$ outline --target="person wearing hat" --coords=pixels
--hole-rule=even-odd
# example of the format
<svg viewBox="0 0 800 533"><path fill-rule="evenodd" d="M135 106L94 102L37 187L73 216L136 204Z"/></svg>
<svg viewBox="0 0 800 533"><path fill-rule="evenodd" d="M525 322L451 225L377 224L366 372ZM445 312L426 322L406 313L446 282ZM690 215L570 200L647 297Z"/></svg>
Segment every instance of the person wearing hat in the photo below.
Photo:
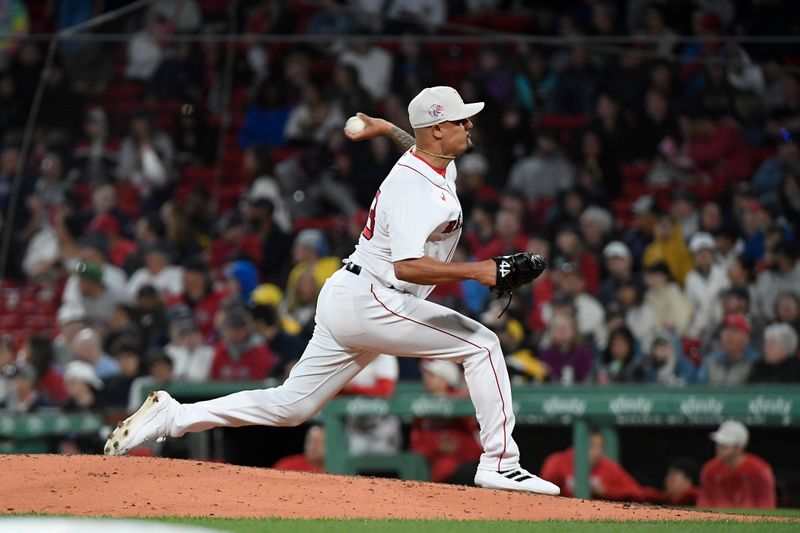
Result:
<svg viewBox="0 0 800 533"><path fill-rule="evenodd" d="M689 248L693 258L694 268L687 274L684 292L691 302L693 307L692 322L687 332L688 336L695 339L702 339L709 328L718 323L722 316L721 293L730 286L730 281L725 271L715 261L716 244L714 238L708 232L696 232L690 240Z"/></svg>
<svg viewBox="0 0 800 533"><path fill-rule="evenodd" d="M172 264L173 256L173 248L165 241L158 241L145 248L144 258L145 264L132 275L127 285L127 290L131 299L135 298L140 288L146 285L152 285L163 295L180 294L183 290L183 268Z"/></svg>
<svg viewBox="0 0 800 533"><path fill-rule="evenodd" d="M3 371L7 378L11 380L11 391L5 401L4 409L17 414L32 413L51 406L46 397L36 389L37 375L35 369L30 365L23 363L19 363L15 365L8 365L4 367Z"/></svg>
<svg viewBox="0 0 800 533"><path fill-rule="evenodd" d="M85 361L76 360L71 362L65 367L64 378L67 390L68 398L67 402L64 407L64 412L79 412L92 411L101 407L99 400L99 393L104 387L103 381L97 375L93 366Z"/></svg>
<svg viewBox="0 0 800 533"><path fill-rule="evenodd" d="M761 508L770 509L776 507L776 487L774 474L770 465L758 456L745 451L749 440L749 431L745 425L735 420L724 420L716 431L710 434L710 438L715 444L716 456L703 465L700 476L700 489L696 505L701 507L734 509L751 508Z"/></svg>
<svg viewBox="0 0 800 533"><path fill-rule="evenodd" d="M90 233L80 238L78 242L78 257L80 261L98 264L102 272L102 279L105 286L119 293L124 293L128 279L124 270L108 262L109 244L105 235L101 233ZM74 270L66 282L62 296L62 303L80 301L79 276Z"/></svg>
<svg viewBox="0 0 800 533"><path fill-rule="evenodd" d="M474 417L451 418L417 417L413 422L410 438L410 449L426 458L431 468L431 477L434 482L445 482L453 475L462 463L474 463L478 461L482 450L475 436L477 429ZM464 396L462 373L458 365L449 361L439 360L423 360L420 364L423 384L427 393L437 397L459 397Z"/></svg>
<svg viewBox="0 0 800 533"><path fill-rule="evenodd" d="M629 248L623 241L612 241L605 246L602 253L604 261L605 269L607 274L600 284L597 294L597 298L602 305L606 306L611 302L616 300L616 292L623 283L631 282L637 284L642 291L644 287L643 281L638 273L633 272L633 257Z"/></svg>
<svg viewBox="0 0 800 533"><path fill-rule="evenodd" d="M669 267L663 262L657 262L648 266L645 270L644 278L647 289L644 296L644 303L653 313L658 328L673 331L680 335L684 335L692 321L692 303L673 280Z"/></svg>
<svg viewBox="0 0 800 533"><path fill-rule="evenodd" d="M251 308L259 306L271 307L275 308L278 314L278 319L281 329L290 335L298 335L302 329L301 325L283 309L284 294L279 286L271 283L262 283L251 294L251 300L249 304Z"/></svg>
<svg viewBox="0 0 800 533"><path fill-rule="evenodd" d="M698 376L698 382L713 385L735 386L745 384L751 371L753 364L761 358L761 354L750 345L751 326L749 321L745 315L737 314L730 314L725 317L720 335L720 347L705 355Z"/></svg>
<svg viewBox="0 0 800 533"><path fill-rule="evenodd" d="M238 303L230 303L223 309L222 338L214 347L214 356L211 369L211 379L228 381L259 380L267 378L277 362L277 358L265 344L263 339L254 331L250 312L245 307Z"/></svg>
<svg viewBox="0 0 800 533"><path fill-rule="evenodd" d="M74 301L84 309L85 313L84 318L90 324L106 329L110 323L114 310L118 304L127 302L128 298L126 294L105 285L102 268L99 264L92 262L80 262L75 267L74 272L78 278L78 286L79 298Z"/></svg>
<svg viewBox="0 0 800 533"><path fill-rule="evenodd" d="M87 326L86 317L86 312L84 308L80 303L74 302L70 302L61 305L57 311L56 320L58 331L53 341L56 363L61 369L74 357L70 345L76 334Z"/></svg>
<svg viewBox="0 0 800 533"><path fill-rule="evenodd" d="M214 349L203 341L203 337L196 323L192 317L184 317L173 321L170 325L170 342L165 346L164 351L173 360L173 370L174 378L179 381L198 382L209 381L211 374L211 368L214 357Z"/></svg>
<svg viewBox="0 0 800 533"><path fill-rule="evenodd" d="M231 299L236 299L245 306L250 300L251 294L258 285L258 270L256 266L252 261L245 259L241 259L232 262L224 268L224 275L227 282L226 286Z"/></svg>
<svg viewBox="0 0 800 533"><path fill-rule="evenodd" d="M750 325L750 345L754 350L759 351L763 341L763 330L766 322L758 315L752 312L756 305L752 299L753 292L752 287L733 285L723 291L720 297L722 308L722 316L707 331L701 343L702 353L709 353L718 347L724 325L725 318L730 315L741 315L747 317Z"/></svg>
<svg viewBox="0 0 800 533"><path fill-rule="evenodd" d="M426 300L437 285L472 280L488 287L503 285L503 259L452 263L452 253L461 235L464 217L457 196L455 159L469 150L473 116L483 108L483 102L466 104L453 87L424 88L408 105L408 116L415 133L413 137L387 121L358 114L365 127L358 135L345 131L348 138L360 141L381 135L390 136L405 150L377 190L358 244L343 266L323 284L316 306L315 329L305 351L287 379L279 387L245 391L203 402L182 405L162 389L149 395L142 407L110 435L104 450L108 455L123 455L144 442L166 436L179 436L216 427L253 425L296 426L312 417L378 354L447 360L461 364L481 428L480 435L483 451L473 481L481 487L558 495L558 487L526 471L520 464L520 450L512 435L515 421L510 381L499 340L487 327L452 309ZM537 277L545 269L537 257L531 277Z"/></svg>

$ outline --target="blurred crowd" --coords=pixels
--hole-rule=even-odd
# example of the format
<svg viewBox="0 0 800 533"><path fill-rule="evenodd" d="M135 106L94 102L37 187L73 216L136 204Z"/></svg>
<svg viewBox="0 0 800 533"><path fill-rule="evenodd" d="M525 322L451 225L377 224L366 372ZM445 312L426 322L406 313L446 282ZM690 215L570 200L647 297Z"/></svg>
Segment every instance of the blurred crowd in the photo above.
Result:
<svg viewBox="0 0 800 533"><path fill-rule="evenodd" d="M30 153L20 156L23 131L42 70L46 47L25 34L55 32L121 6L123 1L0 0L0 103L0 227L11 239L0 287L0 406L21 413L52 406L70 412L137 405L140 388L175 381L282 379L301 354L313 329L316 297L322 284L350 253L363 228L374 192L400 154L385 137L353 144L341 133L345 119L358 111L380 116L409 131L406 104L424 86L454 85L467 101L486 101L471 133L476 148L456 162L465 229L454 261L478 260L525 249L546 256L551 267L530 287L516 293L506 314L486 288L471 282L438 287L430 298L481 320L499 335L515 383L656 383L670 386L800 382L800 269L797 230L800 212L800 51L796 45L739 45L719 35L792 34L800 5L790 1L753 2L727 0L522 2L511 0L390 1L240 1L234 14L224 0L165 0L93 31L131 33L128 42L62 41L45 80ZM534 45L521 40L493 44L421 43L414 35L458 35L464 28L569 38L570 44ZM308 35L307 44L250 40L235 44L178 38L198 34ZM418 362L401 360L387 378L378 372L361 392L386 394L386 380L421 378ZM605 48L584 37L641 36L632 44ZM348 35L388 35L387 43L347 39Z"/></svg>

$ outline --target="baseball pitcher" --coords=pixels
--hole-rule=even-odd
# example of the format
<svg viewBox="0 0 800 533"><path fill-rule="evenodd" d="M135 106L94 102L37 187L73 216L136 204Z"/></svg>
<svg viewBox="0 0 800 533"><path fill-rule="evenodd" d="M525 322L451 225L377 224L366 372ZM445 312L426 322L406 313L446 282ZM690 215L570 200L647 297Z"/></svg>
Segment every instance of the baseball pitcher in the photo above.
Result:
<svg viewBox="0 0 800 533"><path fill-rule="evenodd" d="M294 426L306 421L379 354L449 360L463 365L465 378L480 427L480 440L484 450L475 478L477 486L558 495L559 487L520 468L518 447L512 436L515 421L508 375L498 337L481 323L425 299L437 284L474 279L503 295L538 277L546 266L542 257L521 253L468 263L450 263L462 230L463 216L456 192L456 168L453 160L467 151L470 144L471 117L483 109L484 103L465 103L455 89L441 86L423 89L409 104L408 111L415 138L384 120L360 114L361 126L344 131L351 140L359 141L382 135L388 135L405 151L377 190L355 250L344 262L344 266L326 281L318 298L313 336L300 360L280 387L247 391L193 404L180 404L164 391L152 392L140 409L111 432L104 453L119 456L146 441L214 428L251 425Z"/></svg>

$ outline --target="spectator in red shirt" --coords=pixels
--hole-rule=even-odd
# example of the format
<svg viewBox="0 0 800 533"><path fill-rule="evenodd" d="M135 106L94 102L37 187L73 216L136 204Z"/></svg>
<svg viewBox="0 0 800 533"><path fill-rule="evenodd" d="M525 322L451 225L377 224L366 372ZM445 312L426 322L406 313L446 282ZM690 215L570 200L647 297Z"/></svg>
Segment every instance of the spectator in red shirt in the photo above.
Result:
<svg viewBox="0 0 800 533"><path fill-rule="evenodd" d="M697 503L700 507L721 508L776 508L776 490L774 474L770 465L760 458L744 451L750 438L747 427L739 421L727 420L722 423L717 431L709 435L716 444L716 455L703 466L700 479L700 492Z"/></svg>
<svg viewBox="0 0 800 533"><path fill-rule="evenodd" d="M210 277L210 268L202 258L196 257L189 259L183 263L183 293L168 296L166 301L168 309L173 309L180 305L184 305L192 311L194 320L206 340L214 335L214 319L222 302L227 299L229 292L225 290L215 290Z"/></svg>
<svg viewBox="0 0 800 533"><path fill-rule="evenodd" d="M495 236L488 242L474 249L474 255L477 260L484 260L496 255L501 255L525 249L527 245L528 239L522 228L522 224L520 218L514 213L508 210L502 209L496 214L495 229Z"/></svg>
<svg viewBox="0 0 800 533"><path fill-rule="evenodd" d="M137 244L133 241L122 236L121 231L120 223L117 218L107 213L103 213L96 216L91 222L88 229L89 232L102 234L106 237L108 244L108 258L111 264L121 268L125 265L127 260L135 254L137 250Z"/></svg>
<svg viewBox="0 0 800 533"><path fill-rule="evenodd" d="M63 404L67 399L67 392L62 375L53 366L55 355L52 343L47 336L40 334L35 334L26 340L21 349L25 362L34 369L37 377L36 389L44 395L50 404Z"/></svg>
<svg viewBox="0 0 800 533"><path fill-rule="evenodd" d="M697 473L697 465L692 459L686 458L681 458L672 462L667 471L664 483L664 499L659 502L675 506L692 506L696 505L699 492L699 488L694 483Z"/></svg>
<svg viewBox="0 0 800 533"><path fill-rule="evenodd" d="M233 305L225 309L222 326L222 332L223 340L216 344L210 379L217 380L233 381L242 380L260 380L266 378L277 361L261 337L254 332L250 314L246 308L240 305Z"/></svg>
<svg viewBox="0 0 800 533"><path fill-rule="evenodd" d="M487 245L491 240L495 238L495 232L494 221L498 208L497 202L485 201L476 204L473 208L469 218L465 223L465 233L464 237L469 244L471 250L476 251Z"/></svg>
<svg viewBox="0 0 800 533"><path fill-rule="evenodd" d="M305 439L304 453L300 454L292 455L282 458L273 465L273 469L315 472L325 473L324 461L325 463L325 431L323 427L319 426L313 426L308 429Z"/></svg>
<svg viewBox="0 0 800 533"><path fill-rule="evenodd" d="M694 113L692 117L681 117L683 131L688 133L687 149L689 157L695 165L697 169L708 174L715 182L724 183L749 180L754 168L745 138L734 124L724 121L714 121L708 112L702 109Z"/></svg>
<svg viewBox="0 0 800 533"><path fill-rule="evenodd" d="M258 236L248 230L243 217L238 211L230 211L224 215L220 221L220 235L211 244L211 266L216 269L231 261L244 257L248 257L257 265L261 265L262 259L262 244Z"/></svg>
<svg viewBox="0 0 800 533"><path fill-rule="evenodd" d="M593 432L590 437L589 455L590 465L590 485L592 497L599 499L621 501L648 501L658 497L658 492L654 489L640 485L619 463L603 455L603 435L599 432ZM574 467L574 452L573 447L563 451L554 453L547 457L542 466L539 476L551 480L561 488L561 496L574 497L575 482Z"/></svg>
<svg viewBox="0 0 800 533"><path fill-rule="evenodd" d="M431 468L432 481L437 482L445 482L454 474L460 465L478 461L483 451L477 437L478 429L475 417L449 418L423 417L415 419L412 427L410 449L426 458ZM460 396L464 394L460 389L462 378L458 365L449 361L426 359L421 364L423 382L427 392L435 396L443 397Z"/></svg>

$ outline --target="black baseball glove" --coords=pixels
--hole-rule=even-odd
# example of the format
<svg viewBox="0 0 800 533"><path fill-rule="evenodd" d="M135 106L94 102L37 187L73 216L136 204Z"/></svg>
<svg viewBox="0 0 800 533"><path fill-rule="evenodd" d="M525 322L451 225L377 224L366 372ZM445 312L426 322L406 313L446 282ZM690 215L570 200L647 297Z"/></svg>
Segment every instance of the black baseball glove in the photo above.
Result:
<svg viewBox="0 0 800 533"><path fill-rule="evenodd" d="M533 254L529 252L519 252L514 254L492 257L496 264L496 284L490 289L499 296L513 293L518 287L531 282L540 276L547 266L546 260L540 255Z"/></svg>

